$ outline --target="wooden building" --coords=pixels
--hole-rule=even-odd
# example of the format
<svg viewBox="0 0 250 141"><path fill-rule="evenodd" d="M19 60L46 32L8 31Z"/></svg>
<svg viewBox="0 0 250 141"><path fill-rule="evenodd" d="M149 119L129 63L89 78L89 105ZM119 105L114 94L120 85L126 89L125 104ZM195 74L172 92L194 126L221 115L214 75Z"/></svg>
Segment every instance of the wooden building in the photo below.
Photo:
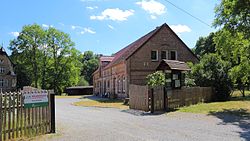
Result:
<svg viewBox="0 0 250 141"><path fill-rule="evenodd" d="M168 60L176 60L184 62L191 62L196 63L199 61L197 57L174 32L165 22L164 24L150 32L116 53L114 56L104 56L100 57L100 63L99 67L93 74L94 94L98 95L107 96L113 98L124 98L128 97L129 87L130 84L141 85L146 85L146 76L151 73L155 72L160 63L163 59Z"/></svg>

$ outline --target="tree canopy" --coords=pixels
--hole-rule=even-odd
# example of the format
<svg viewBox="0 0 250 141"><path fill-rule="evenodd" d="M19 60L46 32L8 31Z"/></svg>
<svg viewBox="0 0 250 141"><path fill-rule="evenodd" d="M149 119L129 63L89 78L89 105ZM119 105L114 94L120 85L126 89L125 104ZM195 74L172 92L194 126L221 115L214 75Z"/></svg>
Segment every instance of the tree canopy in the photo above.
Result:
<svg viewBox="0 0 250 141"><path fill-rule="evenodd" d="M18 76L17 83L20 88L25 85L31 85L38 88L39 87L45 89L53 89L57 94L61 94L64 88L68 86L73 86L77 84L80 78L80 74L82 65L80 58L80 52L74 48L74 44L70 39L69 35L54 28L50 27L47 29L43 29L40 25L34 24L24 26L18 37L10 42L9 50L12 50L11 58L16 65L16 72Z"/></svg>

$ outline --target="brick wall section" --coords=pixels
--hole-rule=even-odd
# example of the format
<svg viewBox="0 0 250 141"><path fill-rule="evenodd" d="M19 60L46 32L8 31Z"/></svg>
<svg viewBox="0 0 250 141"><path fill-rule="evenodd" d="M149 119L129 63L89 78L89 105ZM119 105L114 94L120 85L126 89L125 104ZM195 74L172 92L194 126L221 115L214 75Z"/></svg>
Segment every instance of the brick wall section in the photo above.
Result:
<svg viewBox="0 0 250 141"><path fill-rule="evenodd" d="M128 61L130 65L128 66L130 74L130 84L143 85L147 84L146 83L146 76L149 74L154 72L159 64L161 60L161 51L166 51L170 52L172 50L177 51L177 60L185 62L192 62L197 64L198 60L186 46L170 29L165 26L143 46L132 55L127 61ZM151 58L151 50L157 50L158 52L158 61L152 61Z"/></svg>
<svg viewBox="0 0 250 141"><path fill-rule="evenodd" d="M163 24L152 37L139 48L135 51L134 51L132 55L127 58L123 58L124 60L119 63L111 66L105 70L99 69L101 76L98 76L98 72L94 74L94 94L108 92L119 97L124 97L128 96L129 90L129 84L142 85L146 85L146 76L151 73L155 72L156 69L162 59L161 56L161 51L168 51L169 55L172 50L177 51L177 60L185 62L190 62L197 63L199 60L183 42L179 38L166 24ZM151 50L158 50L158 61L152 61L151 59ZM118 85L120 81L124 78L125 80L125 91L119 91ZM102 80L109 81L110 85L109 88L103 86L108 84ZM96 84L100 83L99 88Z"/></svg>

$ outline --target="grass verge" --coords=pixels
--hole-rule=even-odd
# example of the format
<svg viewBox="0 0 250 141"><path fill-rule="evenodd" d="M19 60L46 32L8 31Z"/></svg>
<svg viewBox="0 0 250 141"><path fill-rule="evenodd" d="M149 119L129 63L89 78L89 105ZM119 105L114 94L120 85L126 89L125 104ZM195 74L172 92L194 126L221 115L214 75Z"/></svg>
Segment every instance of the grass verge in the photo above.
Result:
<svg viewBox="0 0 250 141"><path fill-rule="evenodd" d="M107 99L102 99L94 100L85 98L84 100L73 103L73 105L78 106L94 107L109 108L125 109L126 109L130 108L128 106L123 104L123 100L119 100Z"/></svg>
<svg viewBox="0 0 250 141"><path fill-rule="evenodd" d="M220 102L202 103L199 104L186 107L179 108L178 111L183 112L198 113L207 114L224 113L239 116L249 116L250 118L250 95L249 95L245 97L234 96L230 101Z"/></svg>

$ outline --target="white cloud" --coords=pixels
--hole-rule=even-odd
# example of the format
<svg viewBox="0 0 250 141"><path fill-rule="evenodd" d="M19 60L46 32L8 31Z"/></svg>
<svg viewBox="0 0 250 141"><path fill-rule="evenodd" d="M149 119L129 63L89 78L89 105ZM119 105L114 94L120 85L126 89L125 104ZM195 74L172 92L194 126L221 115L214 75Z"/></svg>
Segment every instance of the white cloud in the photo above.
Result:
<svg viewBox="0 0 250 141"><path fill-rule="evenodd" d="M83 28L83 30L79 33L81 34L90 33L91 34L95 34L96 32L90 28Z"/></svg>
<svg viewBox="0 0 250 141"><path fill-rule="evenodd" d="M135 3L140 6L142 6L140 7L149 13L151 18L154 19L158 18L157 17L155 17L163 14L166 13L166 9L165 5L164 5L161 3L154 0L143 0Z"/></svg>
<svg viewBox="0 0 250 141"><path fill-rule="evenodd" d="M175 33L179 34L185 32L191 32L191 30L187 25L183 25L180 24L176 25L170 25L170 27Z"/></svg>
<svg viewBox="0 0 250 141"><path fill-rule="evenodd" d="M76 29L85 29L83 27L75 25L73 25L72 24L71 29L75 30Z"/></svg>
<svg viewBox="0 0 250 141"><path fill-rule="evenodd" d="M9 34L13 35L15 37L19 36L19 32L10 32Z"/></svg>
<svg viewBox="0 0 250 141"><path fill-rule="evenodd" d="M60 24L58 25L65 26L65 24L60 22L61 23L57 23Z"/></svg>
<svg viewBox="0 0 250 141"><path fill-rule="evenodd" d="M96 6L87 6L89 7L85 7L90 10L98 9L98 7Z"/></svg>
<svg viewBox="0 0 250 141"><path fill-rule="evenodd" d="M114 28L114 27L108 24L108 27L113 30Z"/></svg>
<svg viewBox="0 0 250 141"><path fill-rule="evenodd" d="M91 34L95 34L96 32L90 28L88 27L84 27L76 25L72 25L71 28L72 30L76 30L80 31L80 34L90 33ZM79 32L78 31L78 33L79 33Z"/></svg>
<svg viewBox="0 0 250 141"><path fill-rule="evenodd" d="M94 16L96 15L90 16L91 21L92 20L108 20L119 21L123 21L127 20L128 17L133 15L134 14L134 10L124 10L124 11L118 8L114 8L116 9L106 9L100 14L102 15Z"/></svg>
<svg viewBox="0 0 250 141"><path fill-rule="evenodd" d="M42 27L46 28L53 27L53 25L42 24Z"/></svg>

